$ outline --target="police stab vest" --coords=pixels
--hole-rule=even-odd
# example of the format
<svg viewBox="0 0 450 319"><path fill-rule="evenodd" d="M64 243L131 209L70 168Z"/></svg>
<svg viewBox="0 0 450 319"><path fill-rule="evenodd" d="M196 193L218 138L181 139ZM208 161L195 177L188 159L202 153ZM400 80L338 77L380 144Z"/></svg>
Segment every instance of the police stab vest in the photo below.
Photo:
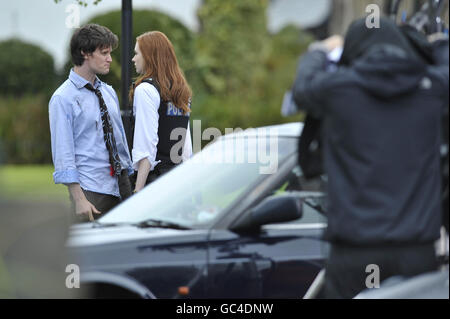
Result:
<svg viewBox="0 0 450 319"><path fill-rule="evenodd" d="M183 110L179 108L169 101L164 101L160 97L160 104L158 110L159 115L158 126L158 139L156 161L161 161L156 167L160 169L169 169L182 162L181 156L183 151L189 120L189 114L183 114ZM154 86L160 95L160 89L158 83L153 78L149 78L142 81L150 84Z"/></svg>

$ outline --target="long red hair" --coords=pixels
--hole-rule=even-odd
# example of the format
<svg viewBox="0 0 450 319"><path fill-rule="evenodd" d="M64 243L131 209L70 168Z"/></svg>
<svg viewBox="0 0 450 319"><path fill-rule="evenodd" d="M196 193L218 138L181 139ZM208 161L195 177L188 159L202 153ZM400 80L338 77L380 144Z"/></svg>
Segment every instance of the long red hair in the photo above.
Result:
<svg viewBox="0 0 450 319"><path fill-rule="evenodd" d="M137 42L145 62L144 73L137 78L134 86L130 90L129 98L132 104L134 93L134 88L138 86L143 80L150 77L157 81L160 91L160 96L163 101L169 101L179 108L183 110L184 114L190 112L190 101L192 92L178 63L172 43L170 41L164 33L157 31L151 31L143 34L137 37Z"/></svg>

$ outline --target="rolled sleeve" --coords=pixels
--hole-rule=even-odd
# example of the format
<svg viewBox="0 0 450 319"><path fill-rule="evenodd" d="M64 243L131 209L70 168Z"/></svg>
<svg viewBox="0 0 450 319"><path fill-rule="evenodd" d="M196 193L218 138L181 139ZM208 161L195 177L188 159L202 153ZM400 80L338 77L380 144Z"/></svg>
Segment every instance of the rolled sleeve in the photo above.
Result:
<svg viewBox="0 0 450 319"><path fill-rule="evenodd" d="M156 160L158 137L158 126L159 116L158 112L160 101L160 97L155 87L147 83L142 83L136 88L134 96L135 118L135 126L133 150L132 149L133 168L137 171L139 161L145 158L148 160L151 166L151 171L160 162Z"/></svg>
<svg viewBox="0 0 450 319"><path fill-rule="evenodd" d="M55 96L50 100L49 107L49 115L51 139L52 157L55 169L53 176L55 184L61 184L79 183L79 175L76 167L75 160L73 132L73 117L70 104L64 102L64 100L59 96Z"/></svg>
<svg viewBox="0 0 450 319"><path fill-rule="evenodd" d="M56 171L53 173L53 177L55 184L63 184L80 183L79 178L78 171L74 169L70 169L72 170Z"/></svg>
<svg viewBox="0 0 450 319"><path fill-rule="evenodd" d="M143 159L147 159L149 162L151 166L151 170L155 169L153 168L161 161L156 161L155 159L156 155L154 156L150 156L148 152L146 153L140 152L134 149L133 149L132 153L133 159L133 168L134 170L138 170L139 162Z"/></svg>

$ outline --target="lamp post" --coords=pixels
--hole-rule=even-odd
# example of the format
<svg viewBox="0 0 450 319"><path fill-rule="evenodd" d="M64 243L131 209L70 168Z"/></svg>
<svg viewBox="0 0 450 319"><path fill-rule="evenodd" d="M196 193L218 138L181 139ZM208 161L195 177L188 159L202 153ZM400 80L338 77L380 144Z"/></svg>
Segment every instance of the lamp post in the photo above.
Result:
<svg viewBox="0 0 450 319"><path fill-rule="evenodd" d="M132 47L132 0L122 0L121 31L121 89L122 111L122 118L129 148L131 154L132 142L132 111L131 106L128 100L129 88L131 81L131 69Z"/></svg>

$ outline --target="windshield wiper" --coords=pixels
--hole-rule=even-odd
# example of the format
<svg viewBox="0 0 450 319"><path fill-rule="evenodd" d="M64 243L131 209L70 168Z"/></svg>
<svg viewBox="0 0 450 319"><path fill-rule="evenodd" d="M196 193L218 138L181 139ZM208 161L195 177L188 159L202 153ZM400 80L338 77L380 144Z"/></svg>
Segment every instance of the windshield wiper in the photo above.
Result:
<svg viewBox="0 0 450 319"><path fill-rule="evenodd" d="M128 225L130 224L125 222L113 223L102 223L96 220L95 220L91 222L93 228L99 228L112 227Z"/></svg>
<svg viewBox="0 0 450 319"><path fill-rule="evenodd" d="M164 228L176 229L183 230L187 230L191 228L171 222L161 220L153 219L148 219L141 222L133 224L135 226L141 228L153 227Z"/></svg>

